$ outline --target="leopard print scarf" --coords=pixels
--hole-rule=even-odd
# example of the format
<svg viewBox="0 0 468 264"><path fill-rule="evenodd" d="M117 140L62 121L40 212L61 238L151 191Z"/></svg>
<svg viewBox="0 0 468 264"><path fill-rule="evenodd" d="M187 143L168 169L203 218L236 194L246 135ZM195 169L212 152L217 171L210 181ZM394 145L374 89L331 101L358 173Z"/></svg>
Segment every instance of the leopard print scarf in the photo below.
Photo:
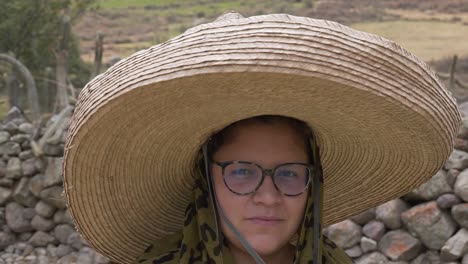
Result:
<svg viewBox="0 0 468 264"><path fill-rule="evenodd" d="M209 264L214 263L233 264L233 258L222 234L217 227L213 196L208 190L208 184L200 162L196 170L192 202L186 207L184 225L182 232L166 237L151 244L142 255L138 257L136 263L145 264L155 264L198 263ZM313 262L313 222L314 195L311 195L311 188L309 188L304 219L297 237L294 263L315 264L343 264L354 263L346 254L342 249L337 247L335 243L322 234L320 225L318 237L319 244L318 251L318 263ZM320 197L323 198L323 178L318 176L320 183ZM320 213L324 204L320 201ZM319 224L322 222L321 212ZM312 155L317 155L315 150Z"/></svg>

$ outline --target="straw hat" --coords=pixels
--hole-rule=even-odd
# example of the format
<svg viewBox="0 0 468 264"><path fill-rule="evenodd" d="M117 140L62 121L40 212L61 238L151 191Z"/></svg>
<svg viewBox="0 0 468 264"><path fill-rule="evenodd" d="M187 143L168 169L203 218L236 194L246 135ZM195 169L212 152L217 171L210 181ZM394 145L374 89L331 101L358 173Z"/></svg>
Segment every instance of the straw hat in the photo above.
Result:
<svg viewBox="0 0 468 264"><path fill-rule="evenodd" d="M282 14L264 15L245 18L236 13L229 13L212 22L193 27L175 38L136 53L121 61L86 85L79 97L69 130L64 155L64 183L68 207L79 231L97 251L118 262L131 263L151 241L181 230L185 207L191 198L192 177L198 151L209 135L231 123L252 116L266 114L285 115L303 120L311 126L321 148L324 176L324 227L409 192L431 178L443 165L450 153L461 119L455 101L426 64L393 42L374 35L354 30L338 23Z"/></svg>

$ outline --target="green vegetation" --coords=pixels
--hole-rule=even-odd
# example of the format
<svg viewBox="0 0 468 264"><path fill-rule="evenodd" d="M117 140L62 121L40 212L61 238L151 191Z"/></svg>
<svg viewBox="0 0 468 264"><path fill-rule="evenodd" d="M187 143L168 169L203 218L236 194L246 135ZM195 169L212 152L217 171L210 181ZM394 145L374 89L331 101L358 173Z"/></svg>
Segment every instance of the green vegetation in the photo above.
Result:
<svg viewBox="0 0 468 264"><path fill-rule="evenodd" d="M29 69L35 79L38 91L42 90L45 82L38 80L46 78L53 82L55 77L56 54L61 49L65 49L68 57L66 66L68 71L67 77L74 86L81 87L89 80L90 67L81 60L78 41L73 34L65 33L69 27L74 22L87 10L93 7L95 0L9 0L0 2L0 53L9 54L17 59ZM10 88L20 94L25 92L21 88L21 80ZM8 100L0 102L0 108L9 104ZM5 66L0 76L9 71ZM7 81L3 78L0 78L0 85ZM52 74L46 74L46 69L51 69ZM20 104L26 111L27 106ZM21 97L20 101L28 102ZM6 95L12 91L4 92Z"/></svg>
<svg viewBox="0 0 468 264"><path fill-rule="evenodd" d="M446 57L452 56L455 54L462 56L468 55L468 49L466 43L468 43L468 26L460 23L453 23L433 21L403 21L378 22L371 22L352 24L351 27L360 30L365 31L379 35L394 41L423 59L427 61L440 59Z"/></svg>

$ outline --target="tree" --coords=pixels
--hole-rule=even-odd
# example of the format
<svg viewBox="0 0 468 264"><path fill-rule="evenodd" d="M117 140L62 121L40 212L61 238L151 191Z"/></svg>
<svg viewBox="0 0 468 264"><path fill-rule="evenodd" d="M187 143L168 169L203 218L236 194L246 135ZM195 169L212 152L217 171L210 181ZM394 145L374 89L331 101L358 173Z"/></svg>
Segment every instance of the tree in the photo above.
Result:
<svg viewBox="0 0 468 264"><path fill-rule="evenodd" d="M95 0L9 0L0 2L0 53L6 53L10 54L29 68L35 78L43 77L47 68L55 68L57 61L55 56L57 51L62 50L63 23L65 16L69 19L71 26L86 10L96 7ZM82 86L89 77L91 67L86 65L80 60L77 40L70 34L67 46L67 66L70 76L76 76L70 80L74 82L74 86ZM40 82L37 82L39 87Z"/></svg>

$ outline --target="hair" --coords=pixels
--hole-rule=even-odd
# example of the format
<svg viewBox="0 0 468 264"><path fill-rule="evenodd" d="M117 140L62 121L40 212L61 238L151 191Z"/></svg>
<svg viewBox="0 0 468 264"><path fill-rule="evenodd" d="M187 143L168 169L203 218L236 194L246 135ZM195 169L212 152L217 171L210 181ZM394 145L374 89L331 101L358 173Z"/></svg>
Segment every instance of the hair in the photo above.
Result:
<svg viewBox="0 0 468 264"><path fill-rule="evenodd" d="M313 135L312 129L305 122L295 118L279 115L259 115L237 121L225 127L221 130L215 133L211 136L207 146L210 158L222 145L226 143L230 140L232 133L236 128L249 124L257 123L266 124L277 124L279 123L286 124L294 129L298 134L303 136L305 146L308 153L309 159L312 164L311 152L309 140Z"/></svg>

